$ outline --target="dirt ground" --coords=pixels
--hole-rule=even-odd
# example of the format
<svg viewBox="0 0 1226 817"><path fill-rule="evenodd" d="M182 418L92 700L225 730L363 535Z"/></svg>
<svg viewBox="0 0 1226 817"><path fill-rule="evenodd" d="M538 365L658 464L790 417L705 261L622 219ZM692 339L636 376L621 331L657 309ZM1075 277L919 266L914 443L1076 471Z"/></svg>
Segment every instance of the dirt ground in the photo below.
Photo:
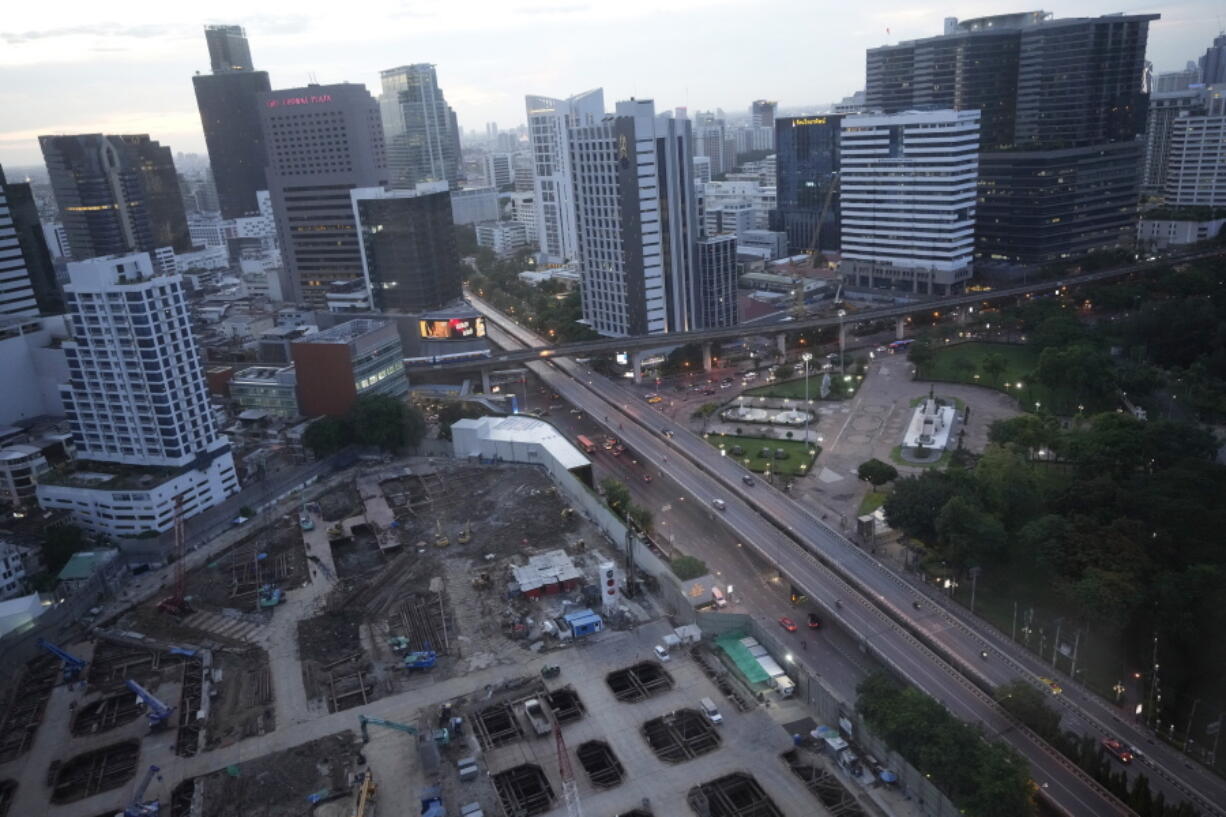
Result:
<svg viewBox="0 0 1226 817"><path fill-rule="evenodd" d="M218 695L211 701L207 726L208 750L228 745L242 739L265 734L276 728L270 665L267 653L262 649L253 647L240 653L224 652L214 654L214 670L221 670L221 682L217 685Z"/></svg>
<svg viewBox="0 0 1226 817"><path fill-rule="evenodd" d="M265 530L243 540L202 568L188 573L186 579L186 594L196 609L213 611L230 608L251 612L257 611L256 590L260 584L271 582L286 588L302 584L307 578L307 565L300 531L293 519L279 519Z"/></svg>
<svg viewBox="0 0 1226 817"><path fill-rule="evenodd" d="M339 521L352 516L360 514L362 510L359 494L353 482L348 482L336 487L314 501L319 505L323 519L329 523Z"/></svg>
<svg viewBox="0 0 1226 817"><path fill-rule="evenodd" d="M202 817L303 817L312 813L309 795L325 793L323 799L338 795L346 796L350 788L349 779L360 745L353 732L345 731L220 771L197 780L204 790Z"/></svg>

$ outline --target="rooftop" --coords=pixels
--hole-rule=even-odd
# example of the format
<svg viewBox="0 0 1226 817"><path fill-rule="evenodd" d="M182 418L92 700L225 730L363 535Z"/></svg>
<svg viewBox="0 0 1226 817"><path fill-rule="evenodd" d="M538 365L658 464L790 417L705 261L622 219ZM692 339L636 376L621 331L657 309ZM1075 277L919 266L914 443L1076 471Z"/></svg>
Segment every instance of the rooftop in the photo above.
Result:
<svg viewBox="0 0 1226 817"><path fill-rule="evenodd" d="M497 442L537 444L545 448L560 465L568 470L590 465L588 458L555 428L545 421L521 415L506 417L485 417L474 419L463 419L455 423L452 428L477 428L479 437Z"/></svg>
<svg viewBox="0 0 1226 817"><path fill-rule="evenodd" d="M388 322L363 318L358 318L300 339L297 343L333 343L342 344L351 342L363 336L376 331L388 325Z"/></svg>
<svg viewBox="0 0 1226 817"><path fill-rule="evenodd" d="M150 490L183 472L186 468L168 468L142 467L112 463L77 460L70 468L50 471L38 479L41 484L86 488L105 488L109 490Z"/></svg>
<svg viewBox="0 0 1226 817"><path fill-rule="evenodd" d="M108 563L117 557L119 551L113 549L97 551L84 551L73 554L58 575L59 581L78 580L87 579L95 573L98 568Z"/></svg>

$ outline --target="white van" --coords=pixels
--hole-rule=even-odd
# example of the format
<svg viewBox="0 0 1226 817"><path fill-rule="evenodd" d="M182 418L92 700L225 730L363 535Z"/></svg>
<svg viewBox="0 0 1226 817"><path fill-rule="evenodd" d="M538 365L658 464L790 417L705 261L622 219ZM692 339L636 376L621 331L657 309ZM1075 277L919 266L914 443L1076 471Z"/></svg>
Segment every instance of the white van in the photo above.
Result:
<svg viewBox="0 0 1226 817"><path fill-rule="evenodd" d="M703 712L712 724L718 725L722 723L722 717L714 703L709 697L705 697L700 700L700 705Z"/></svg>
<svg viewBox="0 0 1226 817"><path fill-rule="evenodd" d="M717 510L724 511L726 510L726 504L724 500L716 498L712 500L712 504Z"/></svg>
<svg viewBox="0 0 1226 817"><path fill-rule="evenodd" d="M724 593L718 588L712 588L712 596L717 608L722 608L726 606L727 602Z"/></svg>

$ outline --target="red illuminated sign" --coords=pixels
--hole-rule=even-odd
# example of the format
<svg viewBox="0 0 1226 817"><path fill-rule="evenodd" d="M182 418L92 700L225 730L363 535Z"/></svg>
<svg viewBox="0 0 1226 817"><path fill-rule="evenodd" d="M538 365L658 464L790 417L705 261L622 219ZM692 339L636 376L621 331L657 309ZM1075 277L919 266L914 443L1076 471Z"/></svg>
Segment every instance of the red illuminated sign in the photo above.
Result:
<svg viewBox="0 0 1226 817"><path fill-rule="evenodd" d="M314 95L295 97L289 97L277 100L267 100L266 105L270 108L275 108L283 106L319 104L331 102L333 97L329 94Z"/></svg>

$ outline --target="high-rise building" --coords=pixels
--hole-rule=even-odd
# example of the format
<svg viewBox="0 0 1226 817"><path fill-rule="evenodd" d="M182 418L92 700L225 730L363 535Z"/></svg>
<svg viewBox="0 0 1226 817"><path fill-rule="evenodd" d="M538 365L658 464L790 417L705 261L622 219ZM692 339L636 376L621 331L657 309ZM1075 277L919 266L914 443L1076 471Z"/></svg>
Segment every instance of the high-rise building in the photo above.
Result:
<svg viewBox="0 0 1226 817"><path fill-rule="evenodd" d="M1144 147L1144 163L1141 187L1142 193L1149 196L1161 196L1164 190L1170 154L1170 142L1173 122L1180 116L1204 112L1206 91L1202 88L1186 88L1182 90L1152 93L1149 102Z"/></svg>
<svg viewBox="0 0 1226 817"><path fill-rule="evenodd" d="M404 366L404 354L400 336L393 322L362 318L352 320L304 337L290 344L296 374L299 410L304 417L343 416L351 409L358 398L370 394L382 394L400 398L408 392L408 381Z"/></svg>
<svg viewBox="0 0 1226 817"><path fill-rule="evenodd" d="M68 264L69 282L65 289L73 339L64 343L69 379L60 390L80 465L76 473L44 478L37 489L41 507L68 510L84 528L114 536L134 536L145 531L165 531L172 526L176 500L182 500L182 514L189 517L217 504L239 489L228 439L218 433L207 393L201 358L191 327L180 275L157 274L147 253L97 258Z"/></svg>
<svg viewBox="0 0 1226 817"><path fill-rule="evenodd" d="M83 260L104 255L152 251L168 246L180 252L191 250L190 236L170 150L145 135L110 136L98 134L38 137L61 216L75 260Z"/></svg>
<svg viewBox="0 0 1226 817"><path fill-rule="evenodd" d="M239 26L206 26L205 30L212 66L212 75L195 74L193 83L211 165L220 211L223 218L238 218L254 214L258 210L256 192L266 188L265 171L266 157L257 96L271 90L268 73L253 70L245 33Z"/></svg>
<svg viewBox="0 0 1226 817"><path fill-rule="evenodd" d="M253 64L244 28L234 25L207 25L204 30L209 53L212 72L218 74L229 72L253 72Z"/></svg>
<svg viewBox="0 0 1226 817"><path fill-rule="evenodd" d="M775 120L778 103L774 101L762 100L755 100L752 104L750 109L751 117L751 125L755 127L762 127L773 128Z"/></svg>
<svg viewBox="0 0 1226 817"><path fill-rule="evenodd" d="M1095 250L1131 245L1134 236L1141 164L1140 143L1135 139L1143 126L1147 99L1142 84L1148 26L1158 15L1110 15L1094 18L1055 19L1045 12L1028 12L960 21L947 18L944 35L868 50L866 106L889 113L939 108L981 110L980 202L978 210L977 255L982 261L1034 265Z"/></svg>
<svg viewBox="0 0 1226 817"><path fill-rule="evenodd" d="M531 95L525 97L528 127L534 165L534 198L536 209L537 242L546 264L562 264L577 257L577 235L575 221L573 184L569 143L570 128L594 124L605 115L602 89L597 88L565 99Z"/></svg>
<svg viewBox="0 0 1226 817"><path fill-rule="evenodd" d="M63 312L63 298L30 185L26 183L9 183L0 166L0 315L30 316L40 314L58 314Z"/></svg>
<svg viewBox="0 0 1226 817"><path fill-rule="evenodd" d="M487 184L500 189L513 183L515 179L512 155L505 153L492 153L484 156L485 172Z"/></svg>
<svg viewBox="0 0 1226 817"><path fill-rule="evenodd" d="M733 234L701 238L697 243L696 250L697 285L694 305L695 313L691 328L696 329L720 328L734 326L738 323L737 237Z"/></svg>
<svg viewBox="0 0 1226 817"><path fill-rule="evenodd" d="M690 121L656 116L652 100L631 100L617 103L616 113L594 124L570 129L570 166L573 175L583 318L596 332L612 337L688 330L694 326L698 286L694 250L699 233L693 179Z"/></svg>
<svg viewBox="0 0 1226 817"><path fill-rule="evenodd" d="M980 114L978 110L912 112L888 115L851 115L841 119L841 154L842 256L839 270L850 285L925 295L945 295L961 291L972 273L976 216Z"/></svg>
<svg viewBox="0 0 1226 817"><path fill-rule="evenodd" d="M1219 34L1199 61L1199 67L1200 81L1208 85L1219 84L1226 84L1226 34Z"/></svg>
<svg viewBox="0 0 1226 817"><path fill-rule="evenodd" d="M375 309L387 312L415 313L440 308L462 297L461 268L452 215L450 195L441 183L433 192L426 185L414 191L359 188L350 192L360 237L363 268Z"/></svg>
<svg viewBox="0 0 1226 817"><path fill-rule="evenodd" d="M1165 202L1172 207L1226 207L1226 92L1211 90L1206 95L1205 103L1199 115L1186 115L1175 118L1171 125L1168 167L1165 180Z"/></svg>
<svg viewBox="0 0 1226 817"><path fill-rule="evenodd" d="M388 174L379 106L362 84L315 85L260 94L257 98L268 157L267 177L283 260L282 293L285 299L323 309L330 283L364 277L361 256L350 192L353 188L386 186Z"/></svg>
<svg viewBox="0 0 1226 817"><path fill-rule="evenodd" d="M431 64L413 64L381 71L382 94L379 100L386 142L391 187L410 189L420 183L444 181L456 186L461 179L459 135L455 114L447 103L438 84L435 66Z"/></svg>
<svg viewBox="0 0 1226 817"><path fill-rule="evenodd" d="M776 148L776 207L771 216L770 229L788 234L788 253L796 254L812 250L826 251L839 249L839 198L836 184L839 166L839 135L842 115L826 115L776 119ZM814 240L819 219L822 219L819 241Z"/></svg>
<svg viewBox="0 0 1226 817"><path fill-rule="evenodd" d="M1166 72L1159 74L1154 78L1152 90L1155 93L1166 93L1186 90L1191 86L1199 83L1200 71L1194 64L1182 71Z"/></svg>

